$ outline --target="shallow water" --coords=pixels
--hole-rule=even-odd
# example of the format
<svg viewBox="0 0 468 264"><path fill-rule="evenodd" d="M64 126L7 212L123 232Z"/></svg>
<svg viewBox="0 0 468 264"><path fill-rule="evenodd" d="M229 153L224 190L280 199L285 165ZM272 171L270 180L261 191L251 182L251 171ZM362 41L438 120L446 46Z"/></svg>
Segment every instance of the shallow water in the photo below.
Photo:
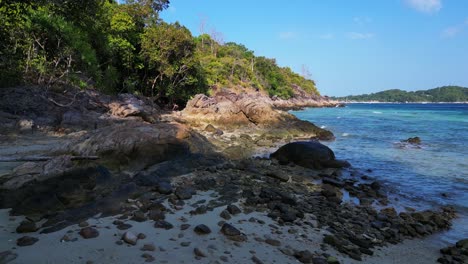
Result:
<svg viewBox="0 0 468 264"><path fill-rule="evenodd" d="M354 167L364 170L372 168L373 172L368 174L383 181L396 193L406 198L418 207L433 207L439 205L454 205L460 213L461 218L454 226L454 230L450 232L449 241L468 236L468 143L468 104L350 104L343 108L314 108L291 112L299 118L310 121L321 127L331 130L336 135L336 140L332 142L324 142L335 151L337 158L349 160ZM414 136L420 137L423 143L419 146L414 146L400 142Z"/></svg>

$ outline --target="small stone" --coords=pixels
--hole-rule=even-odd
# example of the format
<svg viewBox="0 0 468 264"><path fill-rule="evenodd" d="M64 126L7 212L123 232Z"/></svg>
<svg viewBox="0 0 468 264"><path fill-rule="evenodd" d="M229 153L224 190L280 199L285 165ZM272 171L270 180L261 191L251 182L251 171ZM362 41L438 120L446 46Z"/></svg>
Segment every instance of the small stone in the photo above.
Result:
<svg viewBox="0 0 468 264"><path fill-rule="evenodd" d="M307 250L302 250L304 251L299 251L294 254L295 257L302 263L312 263L312 260L314 257L311 252Z"/></svg>
<svg viewBox="0 0 468 264"><path fill-rule="evenodd" d="M36 243L39 239L34 237L26 236L19 238L16 243L18 247L19 246L22 247L26 246L30 246Z"/></svg>
<svg viewBox="0 0 468 264"><path fill-rule="evenodd" d="M207 257L206 253L201 250L200 249L196 247L195 249L194 247L194 254L199 257Z"/></svg>
<svg viewBox="0 0 468 264"><path fill-rule="evenodd" d="M26 221L22 221L18 227L16 228L16 232L19 233L29 233L37 231L38 229L35 222L24 220Z"/></svg>
<svg viewBox="0 0 468 264"><path fill-rule="evenodd" d="M155 259L153 256L147 253L145 253L141 255L143 256L141 257L145 258L145 262L153 262Z"/></svg>
<svg viewBox="0 0 468 264"><path fill-rule="evenodd" d="M123 245L123 241L119 240L119 241L114 242L118 245Z"/></svg>
<svg viewBox="0 0 468 264"><path fill-rule="evenodd" d="M60 240L60 242L69 242L71 240L69 236L65 234Z"/></svg>
<svg viewBox="0 0 468 264"><path fill-rule="evenodd" d="M221 231L224 235L229 236L236 236L241 235L241 232L236 228L230 224L226 223L224 223L221 229Z"/></svg>
<svg viewBox="0 0 468 264"><path fill-rule="evenodd" d="M328 264L327 260L323 258L319 257L316 257L312 258L312 263L315 264Z"/></svg>
<svg viewBox="0 0 468 264"><path fill-rule="evenodd" d="M143 251L155 251L156 249L154 245L155 244L144 244L142 248L140 249Z"/></svg>
<svg viewBox="0 0 468 264"><path fill-rule="evenodd" d="M189 228L191 225L189 224L182 224L180 227L181 230L185 230Z"/></svg>
<svg viewBox="0 0 468 264"><path fill-rule="evenodd" d="M134 213L131 219L132 220L138 222L143 222L147 220L147 218L143 212L139 211L138 211Z"/></svg>
<svg viewBox="0 0 468 264"><path fill-rule="evenodd" d="M16 259L18 256L17 254L12 252L13 251L2 251L4 252L0 252L0 263L8 263Z"/></svg>
<svg viewBox="0 0 468 264"><path fill-rule="evenodd" d="M182 242L179 244L183 247L187 247L190 246L191 242L185 241L186 242Z"/></svg>
<svg viewBox="0 0 468 264"><path fill-rule="evenodd" d="M160 228L168 230L173 228L173 225L172 224L168 222L163 220L158 220L160 221L155 221L154 226L156 228Z"/></svg>
<svg viewBox="0 0 468 264"><path fill-rule="evenodd" d="M86 221L82 221L84 222L81 222L77 225L82 228L89 226L89 223Z"/></svg>
<svg viewBox="0 0 468 264"><path fill-rule="evenodd" d="M194 193L195 195L195 190L192 188L186 188L178 187L175 191L176 196L181 200L186 200L191 198Z"/></svg>
<svg viewBox="0 0 468 264"><path fill-rule="evenodd" d="M146 237L146 235L142 233L139 233L137 236L138 239L141 240L145 239Z"/></svg>
<svg viewBox="0 0 468 264"><path fill-rule="evenodd" d="M259 258L254 255L255 256L251 256L253 257L251 258L254 263L257 264L263 264L263 260L262 262Z"/></svg>
<svg viewBox="0 0 468 264"><path fill-rule="evenodd" d="M337 258L333 256L329 256L327 259L327 263L330 264L337 264L341 263L337 260Z"/></svg>
<svg viewBox="0 0 468 264"><path fill-rule="evenodd" d="M282 243L278 240L267 238L269 239L264 240L266 241L264 242L273 246L280 246L281 244Z"/></svg>
<svg viewBox="0 0 468 264"><path fill-rule="evenodd" d="M132 233L133 232L128 231L124 233L122 237L122 240L131 245L135 245L137 244L137 240L138 240L137 236Z"/></svg>
<svg viewBox="0 0 468 264"><path fill-rule="evenodd" d="M232 219L231 218L231 216L228 210L224 210L220 213L220 217L221 217L226 220Z"/></svg>
<svg viewBox="0 0 468 264"><path fill-rule="evenodd" d="M161 194L171 194L173 192L173 188L171 184L168 182L162 181L164 182L159 182L156 187L156 191L160 193Z"/></svg>
<svg viewBox="0 0 468 264"><path fill-rule="evenodd" d="M235 215L241 213L241 209L237 206L232 204L227 206L227 211L231 214Z"/></svg>
<svg viewBox="0 0 468 264"><path fill-rule="evenodd" d="M148 217L150 219L156 221L160 220L164 220L165 218L165 213L159 209L154 209L150 211L149 210Z"/></svg>
<svg viewBox="0 0 468 264"><path fill-rule="evenodd" d="M88 239L95 238L99 236L99 231L97 229L90 227L84 227L86 228L82 228L79 233L84 239Z"/></svg>
<svg viewBox="0 0 468 264"><path fill-rule="evenodd" d="M203 235L211 233L211 229L207 226L203 224L199 224L201 225L197 225L194 229L195 232L200 235Z"/></svg>
<svg viewBox="0 0 468 264"><path fill-rule="evenodd" d="M132 225L125 223L121 223L123 224L117 225L117 229L122 230L126 230L132 227Z"/></svg>

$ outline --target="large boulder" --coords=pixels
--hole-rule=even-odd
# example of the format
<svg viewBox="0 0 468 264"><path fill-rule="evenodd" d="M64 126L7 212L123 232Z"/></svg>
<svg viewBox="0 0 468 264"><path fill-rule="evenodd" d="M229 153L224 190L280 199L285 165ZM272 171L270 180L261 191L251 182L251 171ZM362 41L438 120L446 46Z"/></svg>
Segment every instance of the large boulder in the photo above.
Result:
<svg viewBox="0 0 468 264"><path fill-rule="evenodd" d="M157 120L159 107L150 101L144 98L137 97L131 94L121 94L118 96L118 100L113 101L109 105L110 112L113 116L125 118L130 117L141 117L145 121L153 123Z"/></svg>
<svg viewBox="0 0 468 264"><path fill-rule="evenodd" d="M119 168L123 166L135 170L139 170L158 163L194 153L209 154L212 150L211 145L207 140L184 125L176 123L163 123L151 124L139 122L127 122L125 123L103 128L91 132L63 147L62 151L81 156L98 156L102 162L111 168Z"/></svg>
<svg viewBox="0 0 468 264"><path fill-rule="evenodd" d="M275 152L270 155L270 159L271 158L277 159L281 164L286 164L291 162L303 167L317 169L330 167L337 168L349 166L349 164L345 161L340 161L335 159L335 155L333 151L328 147L318 142L314 141L302 141L300 142L295 142L289 143L281 147Z"/></svg>

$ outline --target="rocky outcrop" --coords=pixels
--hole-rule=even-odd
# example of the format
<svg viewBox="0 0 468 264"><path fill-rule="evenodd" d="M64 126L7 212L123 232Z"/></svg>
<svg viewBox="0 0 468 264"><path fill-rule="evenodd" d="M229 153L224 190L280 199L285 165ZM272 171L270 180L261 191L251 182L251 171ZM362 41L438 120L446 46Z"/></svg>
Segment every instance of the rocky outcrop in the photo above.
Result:
<svg viewBox="0 0 468 264"><path fill-rule="evenodd" d="M286 110L296 109L300 109L308 107L331 107L342 106L338 101L331 100L327 97L322 96L315 94L308 93L298 86L293 86L293 95L288 99L282 99L278 97L272 97L272 105L276 108Z"/></svg>
<svg viewBox="0 0 468 264"><path fill-rule="evenodd" d="M133 170L139 170L151 165L176 158L180 158L189 154L196 153L209 154L212 150L211 145L207 140L184 125L176 123L163 123L151 124L139 122L128 122L126 123L95 130L77 139L58 150L63 152L86 156L98 156L102 162L111 168L116 168L127 167Z"/></svg>
<svg viewBox="0 0 468 264"><path fill-rule="evenodd" d="M326 130L321 129L309 122L303 121L288 113L280 110L274 109L271 99L259 94L238 94L227 92L221 92L211 97L202 94L196 95L193 99L188 102L186 108L181 112L181 117L196 126L205 123L212 124L223 130L249 130L254 133L260 131L266 131L270 134L279 134L285 137L289 135L293 137L313 137L326 140L333 139L333 134Z"/></svg>
<svg viewBox="0 0 468 264"><path fill-rule="evenodd" d="M300 166L308 168L313 168L317 169L330 167L335 168L347 167L351 165L345 161L336 160L334 152L326 146L318 142L310 141L305 142L297 142L289 143L281 147L275 152L270 155L270 157L278 160L282 164L286 164L292 162Z"/></svg>
<svg viewBox="0 0 468 264"><path fill-rule="evenodd" d="M158 116L159 108L157 105L145 98L139 98L134 95L130 94L121 94L118 96L118 100L112 101L109 105L111 115L124 118L129 117L141 117L145 121L153 123L157 120Z"/></svg>

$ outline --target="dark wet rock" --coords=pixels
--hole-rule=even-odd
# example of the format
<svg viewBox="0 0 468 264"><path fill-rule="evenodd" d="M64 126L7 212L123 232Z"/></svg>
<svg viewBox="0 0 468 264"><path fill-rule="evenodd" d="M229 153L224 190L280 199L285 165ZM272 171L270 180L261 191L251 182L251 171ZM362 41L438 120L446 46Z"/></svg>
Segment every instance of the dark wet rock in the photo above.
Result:
<svg viewBox="0 0 468 264"><path fill-rule="evenodd" d="M280 246L281 244L282 243L278 240L273 239L269 238L265 240L265 244L266 243L273 246Z"/></svg>
<svg viewBox="0 0 468 264"><path fill-rule="evenodd" d="M22 221L18 227L16 228L16 232L19 233L29 233L34 232L38 230L38 228L36 225L36 223L31 221L25 220L26 221Z"/></svg>
<svg viewBox="0 0 468 264"><path fill-rule="evenodd" d="M270 155L270 157L278 160L282 164L286 164L292 162L302 167L318 169L326 167L343 167L347 165L343 163L335 162L335 156L332 150L326 146L318 142L312 141L303 141L301 142L297 142L289 143L279 148L277 151Z"/></svg>
<svg viewBox="0 0 468 264"><path fill-rule="evenodd" d="M163 194L171 194L173 191L173 186L169 183L171 182L161 181L157 183L155 190L160 193Z"/></svg>
<svg viewBox="0 0 468 264"><path fill-rule="evenodd" d="M86 228L82 228L79 233L84 239L88 239L95 238L99 236L99 231L96 229L92 227L84 227Z"/></svg>
<svg viewBox="0 0 468 264"><path fill-rule="evenodd" d="M145 261L146 262L154 262L155 260L155 259L151 254L145 253L141 255L143 259L144 257Z"/></svg>
<svg viewBox="0 0 468 264"><path fill-rule="evenodd" d="M275 188L262 188L260 192L259 197L262 198L264 203L272 201L280 201L283 203L290 205L296 205L297 201L295 197L289 193L286 192Z"/></svg>
<svg viewBox="0 0 468 264"><path fill-rule="evenodd" d="M314 257L313 259L312 257L312 262L310 263L315 264L329 264L326 259L319 257Z"/></svg>
<svg viewBox="0 0 468 264"><path fill-rule="evenodd" d="M258 264L263 264L264 262L260 260L257 256L253 255L251 259L253 263Z"/></svg>
<svg viewBox="0 0 468 264"><path fill-rule="evenodd" d="M302 263L312 263L314 256L311 252L307 250L302 250L304 251L296 251L294 254L294 255L298 261L299 260Z"/></svg>
<svg viewBox="0 0 468 264"><path fill-rule="evenodd" d="M372 189L377 191L381 189L381 184L379 182L375 181L371 183L370 186Z"/></svg>
<svg viewBox="0 0 468 264"><path fill-rule="evenodd" d="M186 247L190 246L191 242L187 241L183 241L185 242L181 242L180 244L182 247Z"/></svg>
<svg viewBox="0 0 468 264"><path fill-rule="evenodd" d="M206 213L208 209L207 206L203 205L196 207L196 209L189 212L192 214L195 215L204 214Z"/></svg>
<svg viewBox="0 0 468 264"><path fill-rule="evenodd" d="M148 218L155 221L162 220L166 219L165 218L165 213L159 209L152 209L154 210L150 210L148 214Z"/></svg>
<svg viewBox="0 0 468 264"><path fill-rule="evenodd" d="M138 239L141 240L145 239L146 237L146 235L142 233L139 233L137 236Z"/></svg>
<svg viewBox="0 0 468 264"><path fill-rule="evenodd" d="M422 141L421 140L419 137L411 137L407 139L402 142L406 142L412 144L417 144L415 145L421 144Z"/></svg>
<svg viewBox="0 0 468 264"><path fill-rule="evenodd" d="M2 251L4 252L0 252L0 263L5 264L10 262L14 260L18 257L18 254L15 253L11 251Z"/></svg>
<svg viewBox="0 0 468 264"><path fill-rule="evenodd" d="M229 205L228 205L226 209L227 209L227 210L230 214L235 215L241 213L241 209L237 206L233 204Z"/></svg>
<svg viewBox="0 0 468 264"><path fill-rule="evenodd" d="M133 215L131 219L132 220L138 222L143 222L147 220L147 218L144 213L140 211L136 211Z"/></svg>
<svg viewBox="0 0 468 264"><path fill-rule="evenodd" d="M332 185L340 188L344 187L344 183L341 181L328 177L323 177L322 180L323 183L326 184Z"/></svg>
<svg viewBox="0 0 468 264"><path fill-rule="evenodd" d="M155 221L154 226L155 228L159 228L168 230L173 228L173 225L170 223L164 220L157 220L159 221Z"/></svg>
<svg viewBox="0 0 468 264"><path fill-rule="evenodd" d="M189 224L182 224L180 227L181 230L185 230L189 228L190 228L191 225Z"/></svg>
<svg viewBox="0 0 468 264"><path fill-rule="evenodd" d="M196 194L196 192L193 188L189 187L179 187L175 190L175 194L178 198L182 200L186 200L192 198L192 195Z"/></svg>
<svg viewBox="0 0 468 264"><path fill-rule="evenodd" d="M241 235L241 232L236 228L230 224L226 223L225 222L222 226L221 231L224 235L229 236L236 236Z"/></svg>
<svg viewBox="0 0 468 264"><path fill-rule="evenodd" d="M443 247L440 251L443 256L438 259L439 264L440 263L447 264L457 264L468 263L468 239L463 239L456 242L455 246L451 246L444 248Z"/></svg>
<svg viewBox="0 0 468 264"><path fill-rule="evenodd" d="M289 175L279 172L272 171L268 171L265 175L279 180L283 182L287 182L290 178Z"/></svg>
<svg viewBox="0 0 468 264"><path fill-rule="evenodd" d="M132 227L133 226L127 223L122 223L118 225L117 224L117 229L122 230L126 230Z"/></svg>
<svg viewBox="0 0 468 264"><path fill-rule="evenodd" d="M195 248L194 249L194 254L199 257L207 257L206 253L197 247Z"/></svg>
<svg viewBox="0 0 468 264"><path fill-rule="evenodd" d="M203 224L199 224L201 225L197 225L194 229L195 232L200 235L205 235L211 233L211 229L207 226Z"/></svg>
<svg viewBox="0 0 468 264"><path fill-rule="evenodd" d="M154 244L144 244L142 248L139 250L144 251L154 251L156 250L156 246L155 248Z"/></svg>
<svg viewBox="0 0 468 264"><path fill-rule="evenodd" d="M231 216L228 210L224 210L220 213L220 217L221 217L226 220L232 219L231 218Z"/></svg>
<svg viewBox="0 0 468 264"><path fill-rule="evenodd" d="M36 243L40 239L33 237L28 236L24 236L16 240L16 245L22 247L26 246L30 246Z"/></svg>

